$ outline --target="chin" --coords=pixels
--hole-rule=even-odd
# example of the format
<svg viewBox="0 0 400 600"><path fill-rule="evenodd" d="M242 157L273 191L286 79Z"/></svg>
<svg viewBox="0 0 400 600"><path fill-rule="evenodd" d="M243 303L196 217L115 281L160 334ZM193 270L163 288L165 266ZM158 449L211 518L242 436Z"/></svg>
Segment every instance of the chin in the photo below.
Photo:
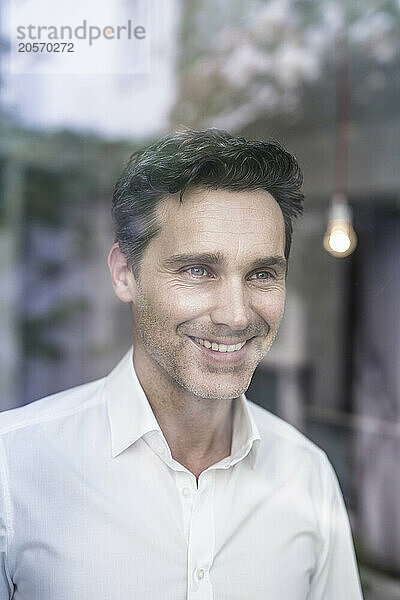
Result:
<svg viewBox="0 0 400 600"><path fill-rule="evenodd" d="M193 381L177 381L181 386L196 397L205 399L224 400L230 400L238 397L245 393L250 384L252 375L251 375L246 382L237 382L236 386L231 383L217 382L216 381L214 386L211 382L207 385Z"/></svg>

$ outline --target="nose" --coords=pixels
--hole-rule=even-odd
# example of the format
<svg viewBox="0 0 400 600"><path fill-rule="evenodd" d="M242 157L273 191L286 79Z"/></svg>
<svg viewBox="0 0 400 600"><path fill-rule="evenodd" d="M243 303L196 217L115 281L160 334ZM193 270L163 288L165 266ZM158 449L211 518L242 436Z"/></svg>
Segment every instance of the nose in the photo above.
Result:
<svg viewBox="0 0 400 600"><path fill-rule="evenodd" d="M248 295L243 282L235 280L221 282L219 289L214 291L216 295L210 315L211 319L214 324L223 324L228 326L232 330L244 330L249 324L251 311L249 303Z"/></svg>

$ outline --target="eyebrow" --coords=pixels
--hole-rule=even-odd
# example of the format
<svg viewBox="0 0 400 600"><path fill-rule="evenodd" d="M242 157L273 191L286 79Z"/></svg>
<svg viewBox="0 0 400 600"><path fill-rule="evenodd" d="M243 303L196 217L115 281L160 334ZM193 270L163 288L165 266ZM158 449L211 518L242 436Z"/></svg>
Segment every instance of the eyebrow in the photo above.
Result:
<svg viewBox="0 0 400 600"><path fill-rule="evenodd" d="M164 266L171 268L175 268L182 265L190 263L197 264L222 265L226 264L225 256L222 253L217 251L218 252L192 253L185 253L173 255L162 260ZM251 263L251 268L254 269L262 267L273 267L284 270L286 269L287 261L283 256L271 256L257 259Z"/></svg>

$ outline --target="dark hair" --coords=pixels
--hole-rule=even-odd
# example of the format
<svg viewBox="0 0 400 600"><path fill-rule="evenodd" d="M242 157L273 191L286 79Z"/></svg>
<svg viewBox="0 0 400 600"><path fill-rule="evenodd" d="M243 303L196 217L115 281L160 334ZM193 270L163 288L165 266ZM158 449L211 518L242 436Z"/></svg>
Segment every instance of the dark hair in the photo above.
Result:
<svg viewBox="0 0 400 600"><path fill-rule="evenodd" d="M180 203L185 191L190 187L222 188L230 190L240 190L263 189L270 193L281 208L285 225L285 258L289 257L292 235L292 219L302 214L304 195L300 190L303 178L296 159L275 141L248 141L242 137L235 137L224 130L209 129L201 131L186 130L169 135L155 143L133 154L116 184L113 197L112 212L115 230L115 239L134 274L138 274L141 257L150 240L160 231L161 225L156 218L157 203L168 194L180 193Z"/></svg>

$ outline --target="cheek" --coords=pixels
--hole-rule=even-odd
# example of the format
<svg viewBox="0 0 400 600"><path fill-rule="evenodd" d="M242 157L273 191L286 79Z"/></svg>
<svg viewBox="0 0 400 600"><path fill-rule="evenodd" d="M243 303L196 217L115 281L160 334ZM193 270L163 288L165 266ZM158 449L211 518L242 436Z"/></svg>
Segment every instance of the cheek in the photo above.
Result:
<svg viewBox="0 0 400 600"><path fill-rule="evenodd" d="M169 316L174 321L182 322L198 316L207 311L209 307L209 296L205 293L201 293L199 289L194 289L192 287L181 285L170 285L168 286L162 286L152 294L152 302L155 307L164 314Z"/></svg>
<svg viewBox="0 0 400 600"><path fill-rule="evenodd" d="M271 325L279 325L283 315L285 303L285 293L283 289L261 294L254 300L254 308L259 315L263 317L263 319Z"/></svg>

